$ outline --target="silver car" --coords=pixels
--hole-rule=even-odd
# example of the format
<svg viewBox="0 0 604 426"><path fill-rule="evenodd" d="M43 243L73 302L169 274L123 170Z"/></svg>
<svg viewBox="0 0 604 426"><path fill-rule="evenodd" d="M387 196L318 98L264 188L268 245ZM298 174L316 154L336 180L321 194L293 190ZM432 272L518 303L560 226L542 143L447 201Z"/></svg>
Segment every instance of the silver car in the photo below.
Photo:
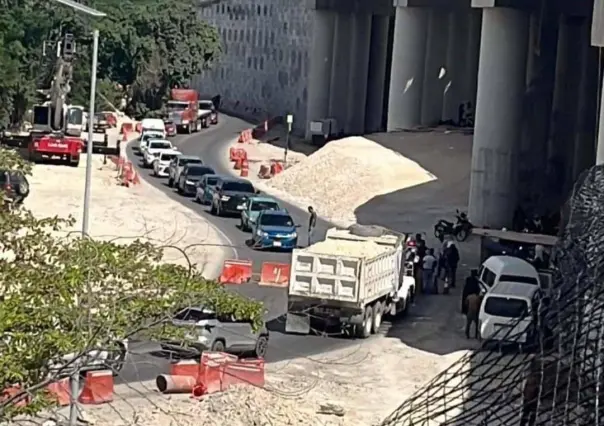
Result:
<svg viewBox="0 0 604 426"><path fill-rule="evenodd" d="M168 181L168 186L173 187L178 181L181 173L185 165L190 164L203 164L202 158L195 156L190 156L182 155L170 162L168 173L169 180Z"/></svg>
<svg viewBox="0 0 604 426"><path fill-rule="evenodd" d="M264 358L268 349L269 333L264 324L257 332L253 331L252 324L248 321L239 321L231 316L220 317L212 310L201 307L191 307L179 311L172 320L173 326L190 328L185 334L185 340L181 342L170 341L161 344L162 350L181 355L197 356L204 351L210 351L225 352L235 354L249 354L259 358Z"/></svg>

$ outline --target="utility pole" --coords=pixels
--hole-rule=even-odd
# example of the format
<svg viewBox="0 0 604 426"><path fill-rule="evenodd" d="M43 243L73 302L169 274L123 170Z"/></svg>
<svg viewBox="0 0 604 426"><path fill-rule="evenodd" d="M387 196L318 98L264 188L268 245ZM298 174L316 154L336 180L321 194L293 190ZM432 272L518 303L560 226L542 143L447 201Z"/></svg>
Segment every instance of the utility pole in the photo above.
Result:
<svg viewBox="0 0 604 426"><path fill-rule="evenodd" d="M284 166L286 166L287 162L287 157L289 149L290 141L290 134L292 130L293 121L294 119L293 115L289 114L288 114L286 118L287 128L286 139L284 155Z"/></svg>

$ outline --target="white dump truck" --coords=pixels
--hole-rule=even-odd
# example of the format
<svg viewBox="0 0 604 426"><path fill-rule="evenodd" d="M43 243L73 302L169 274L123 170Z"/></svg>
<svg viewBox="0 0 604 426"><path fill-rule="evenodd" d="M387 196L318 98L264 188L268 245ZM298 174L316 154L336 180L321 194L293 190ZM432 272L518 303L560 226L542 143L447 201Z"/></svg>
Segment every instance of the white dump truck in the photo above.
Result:
<svg viewBox="0 0 604 426"><path fill-rule="evenodd" d="M345 230L333 228L327 231L325 240L301 249L293 249L288 294L288 310L286 320L286 333L307 334L311 329L311 321L327 326L341 325L342 331L349 331L356 337L366 338L379 331L383 315L396 315L406 313L415 296L415 280L413 276L413 262L405 262L406 236L392 233L382 228L357 226Z"/></svg>

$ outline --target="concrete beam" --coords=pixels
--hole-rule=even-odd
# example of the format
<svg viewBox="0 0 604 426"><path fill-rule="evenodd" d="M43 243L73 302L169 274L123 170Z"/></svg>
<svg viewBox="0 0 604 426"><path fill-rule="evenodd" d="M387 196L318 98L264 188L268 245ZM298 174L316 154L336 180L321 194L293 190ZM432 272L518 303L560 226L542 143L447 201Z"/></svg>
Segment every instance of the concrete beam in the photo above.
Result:
<svg viewBox="0 0 604 426"><path fill-rule="evenodd" d="M392 0L373 0L369 1L363 0L307 0L308 7L317 10L324 10L347 14L356 13L380 15L385 15L389 16L394 13Z"/></svg>
<svg viewBox="0 0 604 426"><path fill-rule="evenodd" d="M458 9L467 8L471 6L471 0L394 0L393 5L396 7L431 7L450 10L453 9Z"/></svg>

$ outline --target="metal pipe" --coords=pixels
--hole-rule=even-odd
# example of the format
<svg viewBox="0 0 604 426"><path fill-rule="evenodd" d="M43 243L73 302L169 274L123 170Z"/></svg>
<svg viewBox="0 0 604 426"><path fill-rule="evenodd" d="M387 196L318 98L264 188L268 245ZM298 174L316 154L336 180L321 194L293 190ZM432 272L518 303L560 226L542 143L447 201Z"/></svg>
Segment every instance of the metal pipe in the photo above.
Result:
<svg viewBox="0 0 604 426"><path fill-rule="evenodd" d="M87 148L86 169L85 187L83 209L82 236L84 237L88 235L89 227L89 215L90 201L91 181L92 165L93 143L93 125L95 110L95 102L96 82L97 72L98 50L99 31L95 28L93 35L93 52L91 76L90 101L89 110L89 121L88 125L89 129L88 134Z"/></svg>

